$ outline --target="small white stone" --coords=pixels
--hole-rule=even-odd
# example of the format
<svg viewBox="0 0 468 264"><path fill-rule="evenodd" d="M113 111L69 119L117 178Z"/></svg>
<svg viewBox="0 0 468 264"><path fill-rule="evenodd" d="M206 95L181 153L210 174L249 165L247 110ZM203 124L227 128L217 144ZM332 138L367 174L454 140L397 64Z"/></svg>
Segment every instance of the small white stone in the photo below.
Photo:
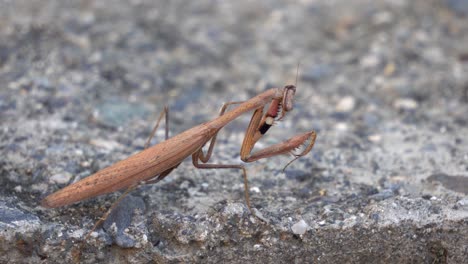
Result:
<svg viewBox="0 0 468 264"><path fill-rule="evenodd" d="M50 177L49 181L53 183L60 184L65 184L69 182L71 180L72 176L71 174L67 172L63 172L63 173L56 174L51 177Z"/></svg>
<svg viewBox="0 0 468 264"><path fill-rule="evenodd" d="M78 238L76 239L83 237L85 234L85 230L81 229L80 229L73 231L70 236L73 238Z"/></svg>
<svg viewBox="0 0 468 264"><path fill-rule="evenodd" d="M112 141L100 139L92 139L91 141L90 139L90 144L103 149L109 152L113 150L118 148L122 148L122 145L119 143L115 141Z"/></svg>
<svg viewBox="0 0 468 264"><path fill-rule="evenodd" d="M355 98L351 96L346 96L343 98L336 104L335 109L336 111L341 112L349 112L353 110L355 108L356 102Z"/></svg>
<svg viewBox="0 0 468 264"><path fill-rule="evenodd" d="M22 192L22 186L18 185L19 186L14 187L14 191L19 193Z"/></svg>
<svg viewBox="0 0 468 264"><path fill-rule="evenodd" d="M252 187L251 186L250 191L256 193L260 193L261 192L259 188L257 187Z"/></svg>
<svg viewBox="0 0 468 264"><path fill-rule="evenodd" d="M340 123L336 123L335 126L335 130L340 131L346 131L348 130L348 126L347 124L343 122L338 122Z"/></svg>
<svg viewBox="0 0 468 264"><path fill-rule="evenodd" d="M368 138L369 141L376 143L380 142L382 140L382 136L379 134L372 134L374 135L369 135Z"/></svg>
<svg viewBox="0 0 468 264"><path fill-rule="evenodd" d="M182 182L179 187L182 189L189 189L190 185L190 182L185 180L185 181Z"/></svg>
<svg viewBox="0 0 468 264"><path fill-rule="evenodd" d="M319 222L318 221L318 225L323 226L327 223L325 222L327 221L323 220Z"/></svg>
<svg viewBox="0 0 468 264"><path fill-rule="evenodd" d="M305 234L309 227L305 221L303 220L301 220L293 225L292 225L291 229L294 234L301 235Z"/></svg>
<svg viewBox="0 0 468 264"><path fill-rule="evenodd" d="M393 105L396 109L403 110L413 110L417 108L418 106L418 102L410 98L400 98L396 100L395 101Z"/></svg>
<svg viewBox="0 0 468 264"><path fill-rule="evenodd" d="M364 57L360 60L360 65L364 68L373 68L377 66L380 62L380 61L379 57L373 54L371 54Z"/></svg>
<svg viewBox="0 0 468 264"><path fill-rule="evenodd" d="M391 23L394 19L394 18L393 14L387 11L383 11L385 12L380 12L376 14L373 18L373 23L377 25L387 24Z"/></svg>
<svg viewBox="0 0 468 264"><path fill-rule="evenodd" d="M46 183L39 183L37 184L33 184L30 186L31 190L38 191L43 191L47 190L48 186Z"/></svg>
<svg viewBox="0 0 468 264"><path fill-rule="evenodd" d="M98 232L93 231L90 235L91 237L96 238L99 236Z"/></svg>
<svg viewBox="0 0 468 264"><path fill-rule="evenodd" d="M462 207L468 206L468 198L464 198L466 199L462 199L456 202L456 205Z"/></svg>

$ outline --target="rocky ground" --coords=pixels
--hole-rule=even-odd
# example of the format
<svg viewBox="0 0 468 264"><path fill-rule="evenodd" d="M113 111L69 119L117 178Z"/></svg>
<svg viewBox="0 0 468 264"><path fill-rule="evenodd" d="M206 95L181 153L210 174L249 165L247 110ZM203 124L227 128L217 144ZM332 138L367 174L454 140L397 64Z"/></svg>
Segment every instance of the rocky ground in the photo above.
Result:
<svg viewBox="0 0 468 264"><path fill-rule="evenodd" d="M468 263L468 29L468 1L452 0L265 1L253 3L249 1L2 1L0 8L0 263L95 263L221 263ZM291 157L274 157L247 165L252 203L259 218L253 217L244 203L242 178L239 170L197 170L188 159L159 184L142 186L125 199L102 226L85 239L85 235L119 195L115 193L57 209L45 209L38 204L46 195L141 150L160 111L168 104L170 111L171 136L213 118L224 101L245 100L267 89L296 83L296 69L300 63L294 111L270 130L257 149L278 143L296 134L314 129L318 135L314 149L281 172ZM213 162L239 164L239 148L251 115L246 113L219 134ZM162 128L153 140L153 145L165 138Z"/></svg>

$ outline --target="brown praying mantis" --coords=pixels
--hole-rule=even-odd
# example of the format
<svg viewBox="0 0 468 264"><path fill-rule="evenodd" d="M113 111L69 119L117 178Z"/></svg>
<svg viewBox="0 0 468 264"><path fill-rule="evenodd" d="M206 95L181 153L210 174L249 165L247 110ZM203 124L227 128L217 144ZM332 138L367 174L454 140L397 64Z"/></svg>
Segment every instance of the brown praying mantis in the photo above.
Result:
<svg viewBox="0 0 468 264"><path fill-rule="evenodd" d="M253 153L252 150L259 139L268 131L275 121L281 120L287 112L293 110L293 101L296 90L295 85L288 85L283 88L275 88L269 89L246 101L240 102L228 102L223 104L218 117L211 121L203 123L185 131L171 138L168 138L168 108L165 107L151 133L144 150L97 172L46 197L41 203L42 207L52 208L64 206L90 198L127 188L126 192L115 202L104 218L125 195L141 184L152 184L160 181L173 171L185 158L191 155L193 164L196 168L205 169L238 169L242 170L244 182L246 204L252 213L249 195L247 175L245 167L239 164L214 164L208 163L212 155L218 132L229 123L241 115L253 110L253 115L247 128L240 152L241 160L245 162L253 162L261 159L283 154L291 154L295 157L286 166L290 164L298 158L307 154L313 148L316 137L316 132L312 131L297 135L283 142L265 148ZM151 139L154 135L163 116L165 116L166 140L148 148ZM227 107L234 104L239 105L226 113ZM206 155L203 151L203 147L210 141ZM306 147L299 153L295 153L296 149L302 146ZM264 108L270 102L269 108L264 114Z"/></svg>

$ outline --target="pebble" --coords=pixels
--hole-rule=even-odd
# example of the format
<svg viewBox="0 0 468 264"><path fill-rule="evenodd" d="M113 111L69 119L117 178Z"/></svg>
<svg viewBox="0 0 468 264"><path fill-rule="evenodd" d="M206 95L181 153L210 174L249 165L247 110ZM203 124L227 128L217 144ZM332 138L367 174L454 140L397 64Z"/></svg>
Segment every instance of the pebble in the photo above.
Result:
<svg viewBox="0 0 468 264"><path fill-rule="evenodd" d="M367 69L377 67L380 63L381 61L377 55L371 54L366 56L361 59L360 64L362 67L363 68Z"/></svg>
<svg viewBox="0 0 468 264"><path fill-rule="evenodd" d="M419 105L418 102L413 99L409 98L400 98L396 100L395 100L393 105L394 107L395 108L399 110L413 110L417 108L418 108Z"/></svg>
<svg viewBox="0 0 468 264"><path fill-rule="evenodd" d="M327 223L325 222L327 221L323 220L317 223L319 226L323 226Z"/></svg>
<svg viewBox="0 0 468 264"><path fill-rule="evenodd" d="M305 234L309 227L309 225L303 220L301 220L293 225L292 225L291 229L294 234L301 235Z"/></svg>
<svg viewBox="0 0 468 264"><path fill-rule="evenodd" d="M133 219L136 215L136 210L143 212L147 209L144 202L140 197L134 197L129 195L123 199L111 213L104 223L103 228L111 235L114 242L119 246L123 248L132 248L137 245L137 241L125 234L125 230L131 225Z"/></svg>
<svg viewBox="0 0 468 264"><path fill-rule="evenodd" d="M52 183L61 184L65 184L69 183L73 175L67 172L63 172L63 173L56 174L50 177L49 180Z"/></svg>
<svg viewBox="0 0 468 264"><path fill-rule="evenodd" d="M336 123L335 126L335 130L339 131L343 131L343 132L348 130L349 127L348 126L346 123L340 122L341 123Z"/></svg>
<svg viewBox="0 0 468 264"><path fill-rule="evenodd" d="M468 209L468 198L463 198L465 199L462 199L456 202L455 207L455 209Z"/></svg>
<svg viewBox="0 0 468 264"><path fill-rule="evenodd" d="M386 189L376 194L370 195L369 197L374 200L379 201L387 199L392 197L396 194L390 189Z"/></svg>
<svg viewBox="0 0 468 264"><path fill-rule="evenodd" d="M381 142L382 138L383 137L379 134L372 134L374 135L369 135L368 138L369 141L376 143Z"/></svg>
<svg viewBox="0 0 468 264"><path fill-rule="evenodd" d="M91 139L89 143L94 146L99 147L106 150L110 152L111 151L118 148L122 148L122 145L119 143L115 141L111 141L97 138L98 139Z"/></svg>
<svg viewBox="0 0 468 264"><path fill-rule="evenodd" d="M350 96L345 96L336 104L335 109L336 111L341 112L348 112L352 111L355 107L356 105L356 101L354 97Z"/></svg>
<svg viewBox="0 0 468 264"><path fill-rule="evenodd" d="M251 187L250 190L252 193L260 193L261 191L259 187Z"/></svg>

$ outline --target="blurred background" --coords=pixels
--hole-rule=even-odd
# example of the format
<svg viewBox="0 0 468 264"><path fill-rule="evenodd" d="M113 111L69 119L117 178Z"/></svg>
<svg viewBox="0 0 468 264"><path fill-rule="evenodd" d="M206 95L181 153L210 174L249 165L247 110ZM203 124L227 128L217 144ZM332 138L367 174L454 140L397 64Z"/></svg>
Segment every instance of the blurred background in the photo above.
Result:
<svg viewBox="0 0 468 264"><path fill-rule="evenodd" d="M438 196L441 208L450 208L468 193L468 12L468 0L385 0L213 1L11 1L0 0L0 181L1 198L49 221L55 213L33 209L44 195L141 150L160 111L168 104L170 111L170 132L174 135L215 117L223 102L245 100L269 88L297 83L295 110L272 129L258 147L262 148L282 141L298 133L315 129L318 134L316 146L309 155L298 160L282 175L281 170L291 157L280 157L249 165L254 204L266 215L279 218L289 216L304 218L311 227L326 220L326 225L339 225L354 216L372 215L366 207L372 199L387 212L385 200L406 197L427 200ZM159 187L155 187L157 196L145 200L150 207L162 203L164 208L188 215L203 214L219 201L243 199L241 175L236 171L198 171L187 161ZM240 145L251 115L246 114L231 124L220 135L213 162L238 163ZM70 217L57 211L63 222L80 225L80 217ZM81 215L86 208L75 206L65 212ZM163 139L162 129L153 140L153 145ZM321 209L330 204L334 213ZM415 222L429 218L423 214Z"/></svg>

